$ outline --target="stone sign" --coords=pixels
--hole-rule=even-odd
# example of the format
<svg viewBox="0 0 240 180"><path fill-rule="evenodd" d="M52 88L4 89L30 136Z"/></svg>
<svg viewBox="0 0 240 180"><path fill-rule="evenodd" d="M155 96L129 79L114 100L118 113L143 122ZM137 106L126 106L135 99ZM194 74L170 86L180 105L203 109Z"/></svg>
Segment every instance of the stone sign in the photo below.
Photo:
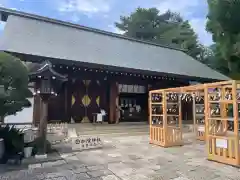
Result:
<svg viewBox="0 0 240 180"><path fill-rule="evenodd" d="M103 143L100 137L96 136L78 136L80 137L72 138L72 149L75 150L84 150L88 149L101 148L103 145Z"/></svg>

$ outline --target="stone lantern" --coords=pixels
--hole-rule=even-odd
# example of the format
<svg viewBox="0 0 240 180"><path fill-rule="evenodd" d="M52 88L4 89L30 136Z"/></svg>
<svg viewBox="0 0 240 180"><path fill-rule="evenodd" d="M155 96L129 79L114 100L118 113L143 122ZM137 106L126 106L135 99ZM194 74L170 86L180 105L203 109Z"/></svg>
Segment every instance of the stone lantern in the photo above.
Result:
<svg viewBox="0 0 240 180"><path fill-rule="evenodd" d="M42 147L39 154L47 156L46 155L46 137L47 131L48 111L48 103L50 98L53 98L58 95L58 91L59 91L63 82L67 81L66 77L58 73L52 68L52 64L48 61L46 61L34 72L30 73L29 77L31 82L35 82L36 86L35 87L35 92L33 93L35 96L39 96L42 100L41 116L40 120L38 136L41 140L42 144L41 145Z"/></svg>

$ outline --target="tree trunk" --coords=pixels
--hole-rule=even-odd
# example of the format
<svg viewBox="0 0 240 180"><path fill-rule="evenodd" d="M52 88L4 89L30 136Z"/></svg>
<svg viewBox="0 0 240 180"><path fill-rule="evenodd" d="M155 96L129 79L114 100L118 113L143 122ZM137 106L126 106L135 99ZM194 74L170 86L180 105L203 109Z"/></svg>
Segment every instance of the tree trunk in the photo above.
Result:
<svg viewBox="0 0 240 180"><path fill-rule="evenodd" d="M39 134L38 136L40 139L41 140L39 152L40 154L44 154L48 153L46 151L46 141L47 129L48 113L48 103L47 101L43 101L42 106L42 116L40 120L39 130Z"/></svg>

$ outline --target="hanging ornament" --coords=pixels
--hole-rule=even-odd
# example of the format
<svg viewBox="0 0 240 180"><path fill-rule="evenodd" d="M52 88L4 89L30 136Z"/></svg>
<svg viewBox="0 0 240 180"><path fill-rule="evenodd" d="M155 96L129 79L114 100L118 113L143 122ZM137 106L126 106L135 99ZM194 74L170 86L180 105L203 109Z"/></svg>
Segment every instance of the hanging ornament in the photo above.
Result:
<svg viewBox="0 0 240 180"><path fill-rule="evenodd" d="M201 104L199 103L203 103L204 99L204 96L199 94L200 95L195 96L195 102Z"/></svg>
<svg viewBox="0 0 240 180"><path fill-rule="evenodd" d="M204 118L201 118L197 119L197 122L201 124L204 124L205 123L205 119Z"/></svg>
<svg viewBox="0 0 240 180"><path fill-rule="evenodd" d="M178 106L177 105L173 105L168 108L167 109L167 113L169 114L173 114L173 115L177 114L178 110Z"/></svg>
<svg viewBox="0 0 240 180"><path fill-rule="evenodd" d="M216 116L220 115L220 108L221 107L217 106L215 107L212 109L211 109L210 113L212 116Z"/></svg>
<svg viewBox="0 0 240 180"><path fill-rule="evenodd" d="M151 100L153 103L158 103L162 102L162 94L160 93L152 93Z"/></svg>
<svg viewBox="0 0 240 180"><path fill-rule="evenodd" d="M240 93L238 91L237 95L237 99L239 102L240 98Z"/></svg>
<svg viewBox="0 0 240 180"><path fill-rule="evenodd" d="M156 117L156 116L152 118L152 124L162 125L163 123L161 119L159 118L161 117Z"/></svg>
<svg viewBox="0 0 240 180"><path fill-rule="evenodd" d="M180 96L182 101L188 102L192 102L193 98L192 94L186 93L182 93L184 94L180 94L182 95Z"/></svg>
<svg viewBox="0 0 240 180"><path fill-rule="evenodd" d="M226 91L224 97L226 100L232 100L232 92L230 88L226 88Z"/></svg>
<svg viewBox="0 0 240 180"><path fill-rule="evenodd" d="M228 122L228 130L230 131L234 131L234 123L232 122Z"/></svg>
<svg viewBox="0 0 240 180"><path fill-rule="evenodd" d="M161 114L163 113L162 106L152 106L152 114L162 115Z"/></svg>
<svg viewBox="0 0 240 180"><path fill-rule="evenodd" d="M197 107L196 109L196 113L199 114L203 114L204 112L204 107Z"/></svg>
<svg viewBox="0 0 240 180"><path fill-rule="evenodd" d="M167 101L170 102L178 102L178 94L176 93L167 93L166 98L167 96Z"/></svg>
<svg viewBox="0 0 240 180"><path fill-rule="evenodd" d="M220 89L216 88L212 90L212 94L210 91L211 94L209 96L210 101L219 101L221 97L221 93Z"/></svg>
<svg viewBox="0 0 240 180"><path fill-rule="evenodd" d="M178 117L171 117L168 122L169 125L177 124L178 120Z"/></svg>

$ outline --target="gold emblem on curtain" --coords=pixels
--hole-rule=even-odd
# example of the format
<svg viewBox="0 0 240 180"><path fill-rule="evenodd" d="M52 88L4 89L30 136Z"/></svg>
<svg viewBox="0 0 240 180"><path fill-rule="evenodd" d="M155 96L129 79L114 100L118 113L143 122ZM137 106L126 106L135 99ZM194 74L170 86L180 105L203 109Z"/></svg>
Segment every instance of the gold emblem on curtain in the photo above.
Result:
<svg viewBox="0 0 240 180"><path fill-rule="evenodd" d="M96 101L97 106L98 105L99 108L100 106L100 96L97 96Z"/></svg>
<svg viewBox="0 0 240 180"><path fill-rule="evenodd" d="M72 98L71 105L73 106L74 105L76 100L74 96L72 94Z"/></svg>
<svg viewBox="0 0 240 180"><path fill-rule="evenodd" d="M88 107L90 105L91 101L90 97L88 95L84 95L82 99L82 104L83 102L84 107Z"/></svg>

